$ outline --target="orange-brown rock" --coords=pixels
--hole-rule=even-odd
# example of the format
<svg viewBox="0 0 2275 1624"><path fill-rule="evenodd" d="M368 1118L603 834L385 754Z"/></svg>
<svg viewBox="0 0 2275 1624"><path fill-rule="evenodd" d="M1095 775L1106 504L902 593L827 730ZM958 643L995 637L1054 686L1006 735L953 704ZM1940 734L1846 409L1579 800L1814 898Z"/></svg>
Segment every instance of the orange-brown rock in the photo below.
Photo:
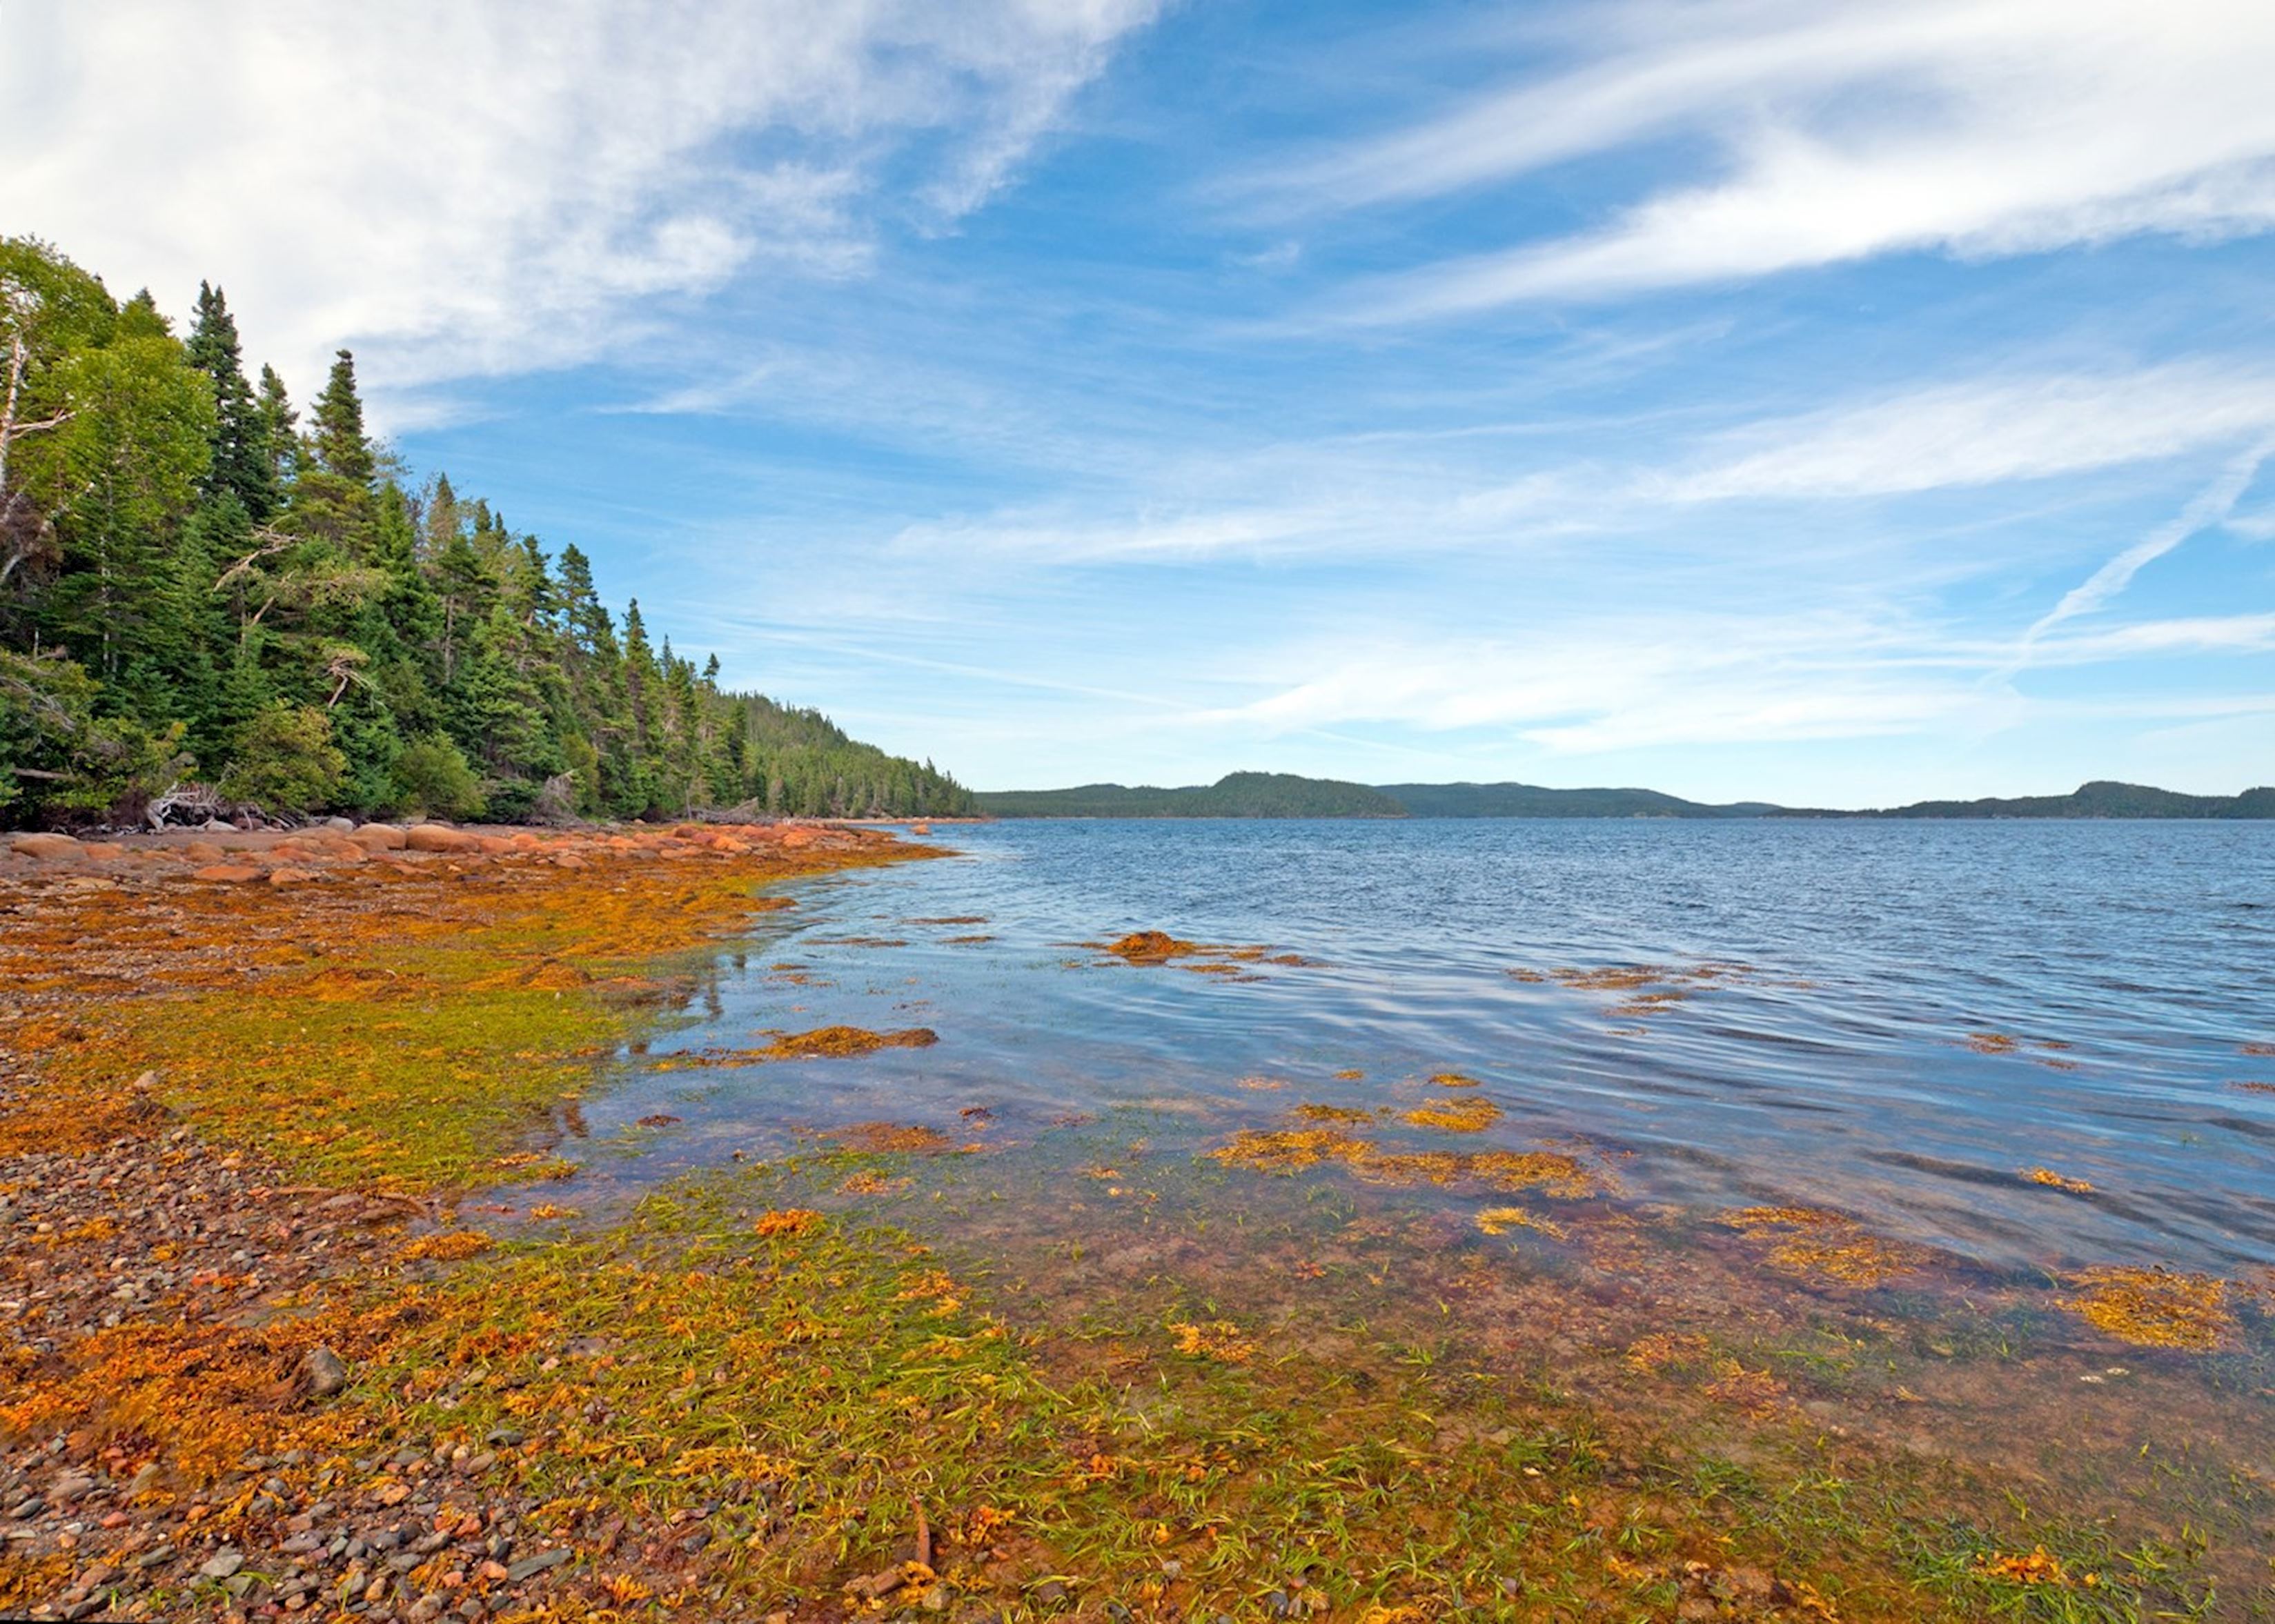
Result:
<svg viewBox="0 0 2275 1624"><path fill-rule="evenodd" d="M86 850L79 841L69 835L54 833L34 833L15 836L10 848L19 855L50 860L75 858L83 855Z"/></svg>
<svg viewBox="0 0 2275 1624"><path fill-rule="evenodd" d="M225 860L225 853L222 847L210 841L194 841L182 848L182 855L190 861L202 865L217 864Z"/></svg>
<svg viewBox="0 0 2275 1624"><path fill-rule="evenodd" d="M218 864L206 866L194 871L192 878L199 880L217 883L238 883L253 881L262 878L265 872L262 868L249 865Z"/></svg>
<svg viewBox="0 0 2275 1624"><path fill-rule="evenodd" d="M361 826L347 837L361 849L368 851L404 850L407 842L406 830L394 826L376 823Z"/></svg>
<svg viewBox="0 0 2275 1624"><path fill-rule="evenodd" d="M318 877L313 870L289 866L279 866L268 873L268 880L271 886L279 887L306 882Z"/></svg>
<svg viewBox="0 0 2275 1624"><path fill-rule="evenodd" d="M472 833L441 825L429 823L414 826L405 832L405 845L410 850L450 853L478 852L483 849L483 838Z"/></svg>
<svg viewBox="0 0 2275 1624"><path fill-rule="evenodd" d="M83 843L82 853L90 859L106 862L119 860L126 857L126 847L116 842L94 842Z"/></svg>

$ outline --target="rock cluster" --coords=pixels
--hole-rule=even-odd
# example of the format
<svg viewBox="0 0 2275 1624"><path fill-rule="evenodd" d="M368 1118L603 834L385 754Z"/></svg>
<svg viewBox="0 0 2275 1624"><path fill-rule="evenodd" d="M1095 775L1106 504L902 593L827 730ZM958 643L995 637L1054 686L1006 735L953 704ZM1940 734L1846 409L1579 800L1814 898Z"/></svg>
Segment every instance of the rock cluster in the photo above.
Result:
<svg viewBox="0 0 2275 1624"><path fill-rule="evenodd" d="M432 822L405 826L336 820L291 833L222 828L108 841L82 841L59 832L0 835L0 878L60 879L72 889L125 888L185 880L215 885L264 884L281 888L336 880L346 871L370 867L376 877L430 872L432 866L544 864L576 870L607 862L742 856L769 848L789 850L850 846L864 837L831 826L689 824L568 831L460 827Z"/></svg>
<svg viewBox="0 0 2275 1624"><path fill-rule="evenodd" d="M424 1624L525 1611L569 1578L575 1552L532 1531L532 1505L492 1471L520 1439L495 1434L480 1449L407 1440L386 1454L326 1464L299 1450L244 1454L218 1480L194 1485L133 1439L66 1434L11 1440L0 1456L0 1582L28 1591L7 1609L36 1619L352 1617ZM279 1169L207 1146L151 1105L135 1127L88 1154L33 1152L0 1161L0 1394L36 1375L78 1340L122 1324L256 1326L290 1303L320 1301L329 1284L388 1265L421 1211L405 1200L291 1185ZM320 1405L345 1388L354 1374L330 1348L314 1348L277 1397L281 1405ZM37 1084L0 1063L0 1113Z"/></svg>

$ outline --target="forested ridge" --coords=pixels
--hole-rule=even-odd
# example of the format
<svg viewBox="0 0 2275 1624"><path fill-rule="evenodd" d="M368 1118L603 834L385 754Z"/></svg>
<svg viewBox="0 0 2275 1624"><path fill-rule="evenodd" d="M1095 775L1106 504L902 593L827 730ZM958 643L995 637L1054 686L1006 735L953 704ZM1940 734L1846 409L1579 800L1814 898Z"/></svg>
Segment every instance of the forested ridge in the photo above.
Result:
<svg viewBox="0 0 2275 1624"><path fill-rule="evenodd" d="M136 819L163 797L288 814L328 812L492 818L676 816L726 805L798 815L944 814L970 811L971 796L944 773L851 740L818 713L718 689L716 657L699 665L654 635L633 601L618 619L597 596L588 558L572 545L554 555L439 474L420 483L367 433L351 352L343 349L304 418L272 367L248 378L235 323L220 289L200 286L192 330L178 337L146 291L119 303L98 279L37 239L0 238L0 827Z"/></svg>

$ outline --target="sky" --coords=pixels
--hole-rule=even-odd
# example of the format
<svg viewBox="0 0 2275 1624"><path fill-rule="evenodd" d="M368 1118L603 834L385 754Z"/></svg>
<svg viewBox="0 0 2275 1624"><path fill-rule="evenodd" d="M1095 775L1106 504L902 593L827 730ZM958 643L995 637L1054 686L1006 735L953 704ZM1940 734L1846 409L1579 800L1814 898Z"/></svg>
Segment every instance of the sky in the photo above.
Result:
<svg viewBox="0 0 2275 1624"><path fill-rule="evenodd" d="M124 293L145 285L179 319L205 277L224 288L247 343L305 400L338 344L353 348L374 422L412 472L489 498L512 527L590 554L602 590L738 686L822 708L854 733L988 789L1199 782L1249 767L1385 782L1514 780L1833 806L2065 790L2097 777L2223 794L2275 778L2275 8L2255 0L1702 0L1679 4L1088 0L399 1L384 7L19 0L0 7L0 231L46 237Z"/></svg>

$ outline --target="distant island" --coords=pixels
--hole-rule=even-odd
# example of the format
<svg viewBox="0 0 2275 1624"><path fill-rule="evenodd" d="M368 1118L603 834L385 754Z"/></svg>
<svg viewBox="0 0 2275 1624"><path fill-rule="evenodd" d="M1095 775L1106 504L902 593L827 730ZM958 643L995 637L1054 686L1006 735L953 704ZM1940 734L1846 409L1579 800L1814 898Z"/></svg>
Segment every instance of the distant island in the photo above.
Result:
<svg viewBox="0 0 2275 1624"><path fill-rule="evenodd" d="M1167 788L1100 783L1053 790L981 792L974 798L981 814L1006 819L1040 818L1584 818L1723 820L1771 818L1853 819L2191 819L2275 820L2275 787L2257 787L2232 797L2196 796L2107 781L2090 782L2067 795L1917 803L1895 808L1854 811L1785 807L1765 802L1704 804L1642 788L1552 789L1512 782L1369 785L1282 774L1237 771L1211 785Z"/></svg>

